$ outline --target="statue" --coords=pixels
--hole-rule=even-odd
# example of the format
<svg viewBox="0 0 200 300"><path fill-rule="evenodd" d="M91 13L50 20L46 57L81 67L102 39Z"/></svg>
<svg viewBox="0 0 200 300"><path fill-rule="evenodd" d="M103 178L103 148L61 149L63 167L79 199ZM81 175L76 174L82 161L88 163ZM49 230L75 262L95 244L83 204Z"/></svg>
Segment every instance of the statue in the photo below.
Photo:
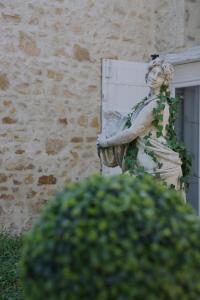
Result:
<svg viewBox="0 0 200 300"><path fill-rule="evenodd" d="M98 136L97 141L100 157L104 165L110 167L120 166L123 173L127 172L135 176L139 175L143 173L148 173L165 182L168 186L177 190L181 190L184 196L184 184L181 180L183 177L181 156L177 149L178 149L174 126L175 120L174 112L170 110L174 104L175 98L170 98L169 86L172 79L174 70L172 65L163 61L156 55L149 64L146 76L146 82L150 90L149 95L135 106L130 114L125 117L113 112L113 127L110 133L103 130L102 134ZM182 153L186 153L185 149ZM115 133L113 128L116 128Z"/></svg>

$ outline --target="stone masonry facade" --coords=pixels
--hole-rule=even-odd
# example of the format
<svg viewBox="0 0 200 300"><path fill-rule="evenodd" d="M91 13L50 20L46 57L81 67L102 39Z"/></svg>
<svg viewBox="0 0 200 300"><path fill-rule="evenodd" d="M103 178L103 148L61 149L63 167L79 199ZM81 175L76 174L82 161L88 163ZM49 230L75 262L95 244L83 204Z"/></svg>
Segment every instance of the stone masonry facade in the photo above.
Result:
<svg viewBox="0 0 200 300"><path fill-rule="evenodd" d="M196 45L200 42L199 31L195 28L200 26L197 14L195 19L190 16L199 9L198 1L168 0L100 0L26 0L0 0L0 110L0 227L14 233L18 233L29 228L51 195L62 188L67 182L76 181L95 172L99 172L99 162L96 150L96 137L100 130L101 90L101 58L108 58L135 61L147 61L151 53L158 51L179 51L185 47Z"/></svg>

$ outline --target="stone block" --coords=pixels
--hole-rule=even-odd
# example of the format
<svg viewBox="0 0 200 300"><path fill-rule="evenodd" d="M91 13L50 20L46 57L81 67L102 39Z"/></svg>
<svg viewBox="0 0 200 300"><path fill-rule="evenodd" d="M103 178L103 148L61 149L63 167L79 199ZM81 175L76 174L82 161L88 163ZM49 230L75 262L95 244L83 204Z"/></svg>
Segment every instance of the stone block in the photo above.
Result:
<svg viewBox="0 0 200 300"><path fill-rule="evenodd" d="M49 155L55 155L57 154L64 149L65 145L65 142L63 140L55 138L48 138L46 142L46 153Z"/></svg>
<svg viewBox="0 0 200 300"><path fill-rule="evenodd" d="M15 179L13 179L13 184L16 185L21 185L23 183Z"/></svg>
<svg viewBox="0 0 200 300"><path fill-rule="evenodd" d="M38 181L38 185L49 185L56 184L57 180L53 175L44 175L40 177L39 177Z"/></svg>
<svg viewBox="0 0 200 300"><path fill-rule="evenodd" d="M28 34L24 32L20 31L19 36L19 48L27 54L27 55L32 56L38 56L40 54L40 50L37 46L36 40L31 36Z"/></svg>
<svg viewBox="0 0 200 300"><path fill-rule="evenodd" d="M6 168L7 170L12 171L23 171L28 170L32 170L36 167L34 165L30 163L25 163L18 162L14 163L10 163Z"/></svg>
<svg viewBox="0 0 200 300"><path fill-rule="evenodd" d="M47 77L53 79L57 80L55 81L60 81L64 78L64 74L54 70L48 70L47 73Z"/></svg>
<svg viewBox="0 0 200 300"><path fill-rule="evenodd" d="M0 198L1 200L5 200L9 201L14 200L14 196L11 194L0 194Z"/></svg>
<svg viewBox="0 0 200 300"><path fill-rule="evenodd" d="M60 124L67 125L68 123L67 118L59 118L59 120L58 120Z"/></svg>
<svg viewBox="0 0 200 300"><path fill-rule="evenodd" d="M0 90L4 90L3 91L7 90L10 84L8 78L6 74L0 74Z"/></svg>
<svg viewBox="0 0 200 300"><path fill-rule="evenodd" d="M82 127L87 127L88 123L88 119L87 115L81 115L78 119L78 124Z"/></svg>
<svg viewBox="0 0 200 300"><path fill-rule="evenodd" d="M79 61L81 62L82 61L90 61L90 55L89 50L85 48L80 46L81 45L75 44L74 47L73 52L74 50L74 58Z"/></svg>
<svg viewBox="0 0 200 300"><path fill-rule="evenodd" d="M5 124L15 124L17 121L14 119L8 116L6 118L5 116L2 120L2 123Z"/></svg>
<svg viewBox="0 0 200 300"><path fill-rule="evenodd" d="M27 184L32 184L34 181L34 179L32 175L29 175L24 178L24 183Z"/></svg>
<svg viewBox="0 0 200 300"><path fill-rule="evenodd" d="M25 150L19 149L14 152L19 155L25 153Z"/></svg>
<svg viewBox="0 0 200 300"><path fill-rule="evenodd" d="M9 23L18 24L21 22L21 16L16 14L8 14L2 13L1 16L3 20L4 21Z"/></svg>
<svg viewBox="0 0 200 300"><path fill-rule="evenodd" d="M90 143L91 142L96 142L97 138L96 136L94 137L86 137L86 141Z"/></svg>
<svg viewBox="0 0 200 300"><path fill-rule="evenodd" d="M3 103L4 106L7 107L8 107L12 106L12 101L8 100L4 100Z"/></svg>
<svg viewBox="0 0 200 300"><path fill-rule="evenodd" d="M4 186L0 186L0 192L3 192L8 191L8 187Z"/></svg>
<svg viewBox="0 0 200 300"><path fill-rule="evenodd" d="M91 124L90 124L92 128L100 129L99 128L100 126L98 117L94 117L91 122Z"/></svg>
<svg viewBox="0 0 200 300"><path fill-rule="evenodd" d="M63 93L65 97L70 98L76 96L74 93L68 90L64 90L64 92Z"/></svg>
<svg viewBox="0 0 200 300"><path fill-rule="evenodd" d="M20 84L15 87L16 91L20 93L21 94L26 95L30 94L30 85L27 83L22 83Z"/></svg>
<svg viewBox="0 0 200 300"><path fill-rule="evenodd" d="M83 138L81 137L73 137L71 140L72 143L79 143L83 142Z"/></svg>
<svg viewBox="0 0 200 300"><path fill-rule="evenodd" d="M0 174L0 183L2 183L7 182L8 178L7 175L3 174Z"/></svg>

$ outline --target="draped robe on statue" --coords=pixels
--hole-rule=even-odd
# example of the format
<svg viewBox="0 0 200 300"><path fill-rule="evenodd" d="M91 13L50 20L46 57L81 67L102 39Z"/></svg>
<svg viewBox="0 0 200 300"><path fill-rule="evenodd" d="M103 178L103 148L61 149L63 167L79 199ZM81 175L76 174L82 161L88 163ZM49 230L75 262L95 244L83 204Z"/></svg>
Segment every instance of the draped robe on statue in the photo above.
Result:
<svg viewBox="0 0 200 300"><path fill-rule="evenodd" d="M168 186L174 185L176 190L180 190L181 188L180 179L182 175L182 171L181 167L182 163L178 153L174 151L168 146L166 138L166 126L169 122L169 104L166 102L163 114L163 120L160 124L163 126L162 137L156 137L157 129L152 125L153 117L153 109L157 107L157 97L149 98L133 113L131 121L131 128L125 128L127 117L123 116L118 113L113 113L105 115L105 130L107 127L107 132L103 132L109 139L109 146L105 148L100 148L100 155L104 165L111 167L120 166L123 173L129 171L126 167L125 158L128 149L131 145L130 143L135 140L135 145L138 149L137 160L138 165L142 166L146 172L154 176L158 175L162 179L166 182ZM160 168L150 155L146 154L150 151L153 151L157 159L161 164ZM149 134L150 133L149 142L150 140L150 146L146 145L144 137ZM113 118L114 114L116 118ZM109 133L109 128L111 129Z"/></svg>

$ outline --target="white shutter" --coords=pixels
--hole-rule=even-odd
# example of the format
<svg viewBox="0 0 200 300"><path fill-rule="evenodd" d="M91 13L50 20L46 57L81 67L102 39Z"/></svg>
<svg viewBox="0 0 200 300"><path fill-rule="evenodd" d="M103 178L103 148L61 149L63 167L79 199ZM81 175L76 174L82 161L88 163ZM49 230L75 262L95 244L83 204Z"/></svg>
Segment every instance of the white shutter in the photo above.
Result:
<svg viewBox="0 0 200 300"><path fill-rule="evenodd" d="M102 129L104 126L104 114L109 111L117 111L124 114L128 114L133 106L138 103L141 99L148 95L148 88L145 82L145 76L147 69L147 64L145 63L131 62L115 60L107 59L103 59L102 64ZM109 175L122 173L119 167L115 168L108 168L104 166L102 172Z"/></svg>

